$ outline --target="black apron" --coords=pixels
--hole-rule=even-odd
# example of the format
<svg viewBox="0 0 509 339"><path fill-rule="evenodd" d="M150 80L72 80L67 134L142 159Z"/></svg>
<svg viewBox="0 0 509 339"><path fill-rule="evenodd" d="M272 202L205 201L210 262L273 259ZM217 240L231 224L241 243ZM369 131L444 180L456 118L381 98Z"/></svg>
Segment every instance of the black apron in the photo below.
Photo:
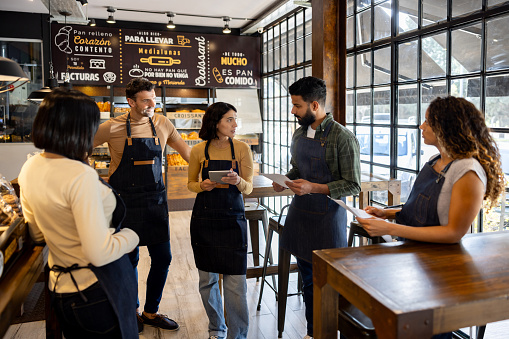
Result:
<svg viewBox="0 0 509 339"><path fill-rule="evenodd" d="M403 206L400 212L396 212L396 222L399 224L420 227L440 225L437 209L438 198L445 180L444 175L451 165L453 161L446 165L444 169L438 174L432 167L440 157L439 155L428 162L427 162L416 178L415 182L407 201Z"/></svg>
<svg viewBox="0 0 509 339"><path fill-rule="evenodd" d="M140 246L150 245L170 241L167 196L162 174L162 149L152 119L149 118L153 134L153 138L131 138L130 113L126 121L127 138L125 144L121 161L118 167L109 179L110 185L116 189L126 204L126 217L124 224L135 231L140 237Z"/></svg>
<svg viewBox="0 0 509 339"><path fill-rule="evenodd" d="M436 226L440 224L437 208L438 198L445 180L444 174L447 172L453 161L446 165L442 171L438 174L432 167L440 157L440 155L426 163L418 175L407 201L403 206L400 212L396 212L396 222L399 224L417 227ZM452 332L434 335L431 339L447 339L452 338ZM398 240L407 240L406 238L398 237Z"/></svg>
<svg viewBox="0 0 509 339"><path fill-rule="evenodd" d="M136 315L137 283L135 274L127 253L119 259L101 267L97 267L90 264L87 266L79 266L76 264L66 268L54 264L51 270L60 274L57 277L53 291L55 291L58 280L62 273L69 273L74 284L84 300L86 301L85 295L80 291L71 271L84 268L88 268L92 270L96 276L110 303L117 317L121 333L123 338L139 338ZM112 216L112 224L116 229L115 233L119 231L122 227L122 223L126 214L126 208L124 203L112 187L112 189L116 199L116 207ZM99 178L103 184L111 188L109 185Z"/></svg>
<svg viewBox="0 0 509 339"><path fill-rule="evenodd" d="M247 223L244 210L244 203L242 195L235 185L219 185L211 191L204 191L197 194L193 209L190 228L192 247L197 268L203 271L233 275L245 275L247 267ZM230 144L232 160L210 160L208 152L210 140L206 143L205 152L205 159L202 170L202 180L209 179L209 171L233 169L239 175L238 163L235 159L234 147L231 139Z"/></svg>
<svg viewBox="0 0 509 339"><path fill-rule="evenodd" d="M347 247L346 228L346 211L325 194L308 194L301 196L295 195L291 203L279 245L295 256L307 261L312 262L312 250L343 247ZM296 141L296 160L301 178L314 183L325 184L334 180L325 160L327 136L334 122L330 122L326 127L320 139L306 138L305 133ZM344 196L341 200L345 201Z"/></svg>

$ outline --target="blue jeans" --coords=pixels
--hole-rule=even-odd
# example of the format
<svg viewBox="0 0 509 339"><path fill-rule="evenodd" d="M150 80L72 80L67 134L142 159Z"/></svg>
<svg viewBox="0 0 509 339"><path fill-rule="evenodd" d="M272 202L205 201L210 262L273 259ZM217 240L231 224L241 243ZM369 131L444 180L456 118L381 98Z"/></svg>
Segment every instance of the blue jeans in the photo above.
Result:
<svg viewBox="0 0 509 339"><path fill-rule="evenodd" d="M101 285L97 282L81 292L88 298L85 302L80 293L57 293L51 292L52 304L65 337L69 339L104 338L121 338L121 334L117 317Z"/></svg>
<svg viewBox="0 0 509 339"><path fill-rule="evenodd" d="M247 303L247 290L246 275L223 275L223 285L225 305L228 323L228 331L226 326L223 311L222 299L219 288L219 274L198 270L199 274L199 290L205 310L209 319L209 336L215 335L221 337L225 337L228 339L243 339L247 338L249 322L249 313Z"/></svg>
<svg viewBox="0 0 509 339"><path fill-rule="evenodd" d="M157 313L162 296L163 291L167 277L169 266L172 259L170 241L147 246L151 260L151 265L147 279L146 296L144 311L148 313ZM128 255L135 271L136 276L136 280L138 280L138 272L137 267L139 260L139 247L137 247ZM139 307L139 298L137 301L137 307Z"/></svg>

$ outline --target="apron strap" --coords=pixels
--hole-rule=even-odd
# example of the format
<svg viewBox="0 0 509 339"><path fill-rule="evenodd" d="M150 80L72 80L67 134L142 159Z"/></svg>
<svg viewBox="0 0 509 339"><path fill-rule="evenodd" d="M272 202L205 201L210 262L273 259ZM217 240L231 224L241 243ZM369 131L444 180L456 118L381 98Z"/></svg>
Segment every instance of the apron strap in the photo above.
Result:
<svg viewBox="0 0 509 339"><path fill-rule="evenodd" d="M209 154L208 151L209 146L211 142L211 140L208 140L205 147L205 155L206 161L210 160ZM229 138L230 148L231 152L232 160L235 160L235 154L234 149L233 142L231 138ZM206 165L205 167L207 167Z"/></svg>
<svg viewBox="0 0 509 339"><path fill-rule="evenodd" d="M323 133L322 134L320 138L322 148L326 143L326 140L329 133L333 124L333 121L331 121L325 128Z"/></svg>
<svg viewBox="0 0 509 339"><path fill-rule="evenodd" d="M78 264L73 264L73 265L69 267L65 267L57 265L54 265L49 269L54 272L58 272L58 273L53 290L53 293L55 293L56 287L59 279L62 273L69 273L72 281L74 284L77 290L84 302L88 302L88 300L81 290L80 290L74 277L72 273L72 271L85 268L91 268L88 266L78 266Z"/></svg>
<svg viewBox="0 0 509 339"><path fill-rule="evenodd" d="M131 124L130 123L131 119L130 116L130 112L127 117L126 124L126 128L127 136L128 146L132 146L131 128Z"/></svg>
<svg viewBox="0 0 509 339"><path fill-rule="evenodd" d="M329 133L334 122L335 121L331 121L325 128L323 133L320 140L325 141Z"/></svg>
<svg viewBox="0 0 509 339"><path fill-rule="evenodd" d="M124 201L112 186L104 180L99 176L99 178L100 182L106 186L111 189L115 197L117 205L113 213L113 218L112 222L115 227L115 233L119 232L121 230L122 222L124 221L126 213L126 206ZM118 225L114 225L116 213L117 211L121 211L119 216L120 220L116 220L118 221Z"/></svg>
<svg viewBox="0 0 509 339"><path fill-rule="evenodd" d="M205 147L205 156L207 164L208 166L208 160L210 160L209 154L208 151L209 146L211 142L211 140L208 140Z"/></svg>
<svg viewBox="0 0 509 339"><path fill-rule="evenodd" d="M130 146L132 145L131 126L131 119L130 114L129 112L126 121L126 128L128 144ZM158 139L156 131L155 126L150 116L149 118L149 122L150 122L154 140L156 145L159 145L159 139Z"/></svg>
<svg viewBox="0 0 509 339"><path fill-rule="evenodd" d="M437 180L436 178L436 183L440 183L438 182L443 178L444 178L445 173L446 173L452 164L455 160L452 161L446 165L438 175ZM442 157L439 155L431 161L429 162L432 162L434 164Z"/></svg>

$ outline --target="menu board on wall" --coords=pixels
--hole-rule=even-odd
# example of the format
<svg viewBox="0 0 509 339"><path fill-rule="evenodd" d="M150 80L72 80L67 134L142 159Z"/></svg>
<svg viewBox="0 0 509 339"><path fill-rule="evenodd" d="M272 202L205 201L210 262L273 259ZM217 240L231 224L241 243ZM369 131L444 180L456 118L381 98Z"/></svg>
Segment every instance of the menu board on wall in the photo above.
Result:
<svg viewBox="0 0 509 339"><path fill-rule="evenodd" d="M145 77L158 86L179 87L260 88L260 46L258 37L218 35L114 28L101 28L77 25L52 24L52 53L55 75L58 80L64 80L66 75L65 71L67 66L71 82L77 85L126 85L132 78Z"/></svg>

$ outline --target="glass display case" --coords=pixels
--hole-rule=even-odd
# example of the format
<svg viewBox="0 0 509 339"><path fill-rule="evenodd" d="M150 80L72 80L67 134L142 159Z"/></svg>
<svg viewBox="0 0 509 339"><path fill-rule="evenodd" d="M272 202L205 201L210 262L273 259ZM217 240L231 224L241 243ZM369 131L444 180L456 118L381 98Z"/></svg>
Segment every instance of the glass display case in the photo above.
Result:
<svg viewBox="0 0 509 339"><path fill-rule="evenodd" d="M0 94L0 143L8 143L31 142L31 130L34 118L39 105L29 101L27 99L31 92L39 89L43 87L42 46L42 41L38 40L0 38L0 55L10 59L18 63L26 74L30 81L18 87ZM18 84L14 83L14 87Z"/></svg>

